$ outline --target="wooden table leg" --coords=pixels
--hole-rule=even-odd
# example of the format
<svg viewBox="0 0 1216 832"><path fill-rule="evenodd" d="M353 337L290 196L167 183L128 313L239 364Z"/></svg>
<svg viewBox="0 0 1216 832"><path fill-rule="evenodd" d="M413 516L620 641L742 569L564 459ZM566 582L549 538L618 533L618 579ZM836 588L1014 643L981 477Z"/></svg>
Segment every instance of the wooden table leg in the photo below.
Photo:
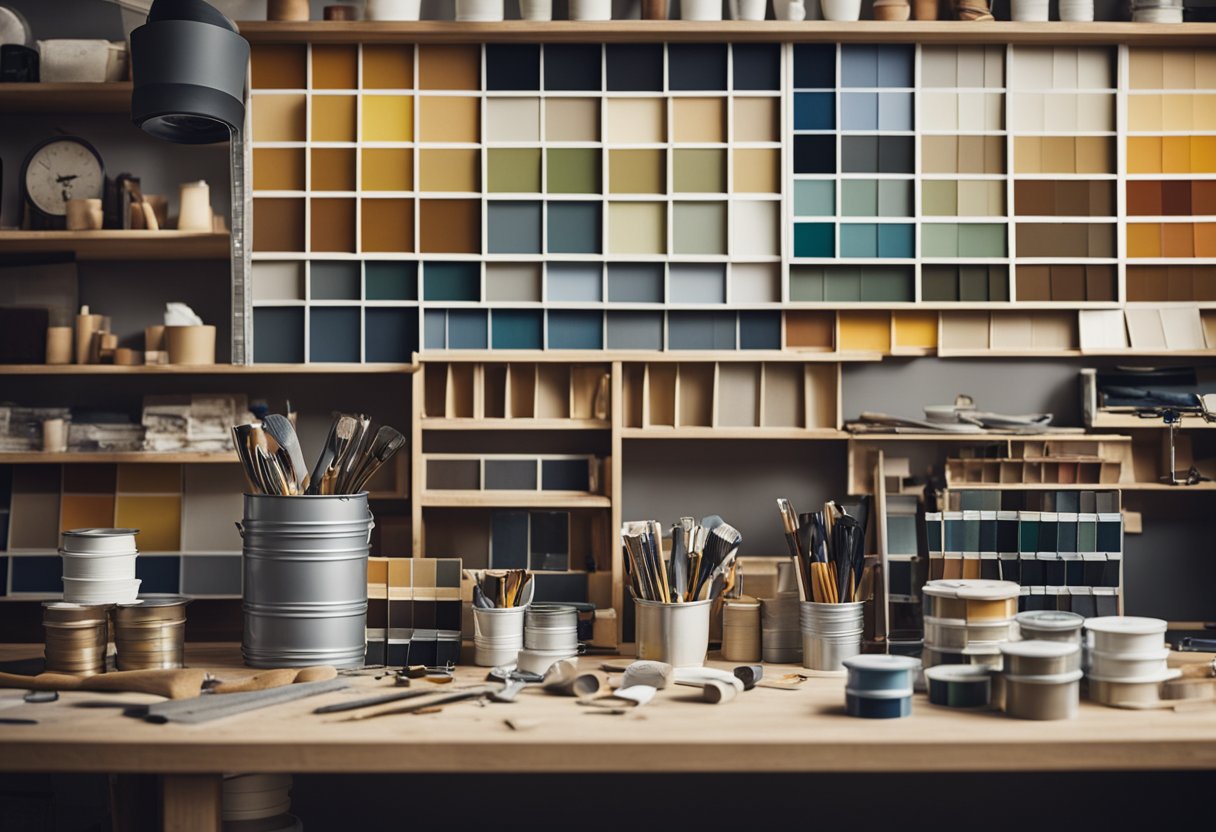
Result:
<svg viewBox="0 0 1216 832"><path fill-rule="evenodd" d="M218 775L165 775L162 779L162 815L164 832L222 832L222 776Z"/></svg>

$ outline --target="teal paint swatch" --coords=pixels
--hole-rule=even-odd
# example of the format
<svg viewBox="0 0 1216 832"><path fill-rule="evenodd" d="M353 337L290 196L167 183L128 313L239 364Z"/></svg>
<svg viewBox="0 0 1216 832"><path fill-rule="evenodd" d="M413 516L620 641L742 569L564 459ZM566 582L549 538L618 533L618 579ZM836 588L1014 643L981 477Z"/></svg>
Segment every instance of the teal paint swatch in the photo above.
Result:
<svg viewBox="0 0 1216 832"><path fill-rule="evenodd" d="M492 349L541 349L543 345L543 320L540 310L498 309L492 312Z"/></svg>
<svg viewBox="0 0 1216 832"><path fill-rule="evenodd" d="M393 300L410 301L417 300L417 264L410 262L393 262L367 261L364 265L365 296L367 300Z"/></svg>
<svg viewBox="0 0 1216 832"><path fill-rule="evenodd" d="M794 207L796 216L833 216L835 212L835 180L799 180L794 182Z"/></svg>
<svg viewBox="0 0 1216 832"><path fill-rule="evenodd" d="M480 264L471 263L427 262L423 265L424 287L424 301L480 301Z"/></svg>
<svg viewBox="0 0 1216 832"><path fill-rule="evenodd" d="M878 256L882 258L910 258L914 256L914 226L910 224L887 223L878 226Z"/></svg>
<svg viewBox="0 0 1216 832"><path fill-rule="evenodd" d="M487 345L487 316L484 310L457 309L448 311L447 330L447 348L452 349L485 349Z"/></svg>
<svg viewBox="0 0 1216 832"><path fill-rule="evenodd" d="M576 253L597 254L601 252L601 203L583 202L551 202L547 204L548 216L548 252L571 254Z"/></svg>
<svg viewBox="0 0 1216 832"><path fill-rule="evenodd" d="M834 225L830 223L796 223L794 229L794 257L833 257L835 252L834 241Z"/></svg>
<svg viewBox="0 0 1216 832"><path fill-rule="evenodd" d="M603 317L600 311L593 310L551 310L547 313L548 323L548 346L552 349L578 349L597 350L603 348Z"/></svg>
<svg viewBox="0 0 1216 832"><path fill-rule="evenodd" d="M840 256L844 258L873 258L878 256L878 227L874 224L842 224L840 228Z"/></svg>

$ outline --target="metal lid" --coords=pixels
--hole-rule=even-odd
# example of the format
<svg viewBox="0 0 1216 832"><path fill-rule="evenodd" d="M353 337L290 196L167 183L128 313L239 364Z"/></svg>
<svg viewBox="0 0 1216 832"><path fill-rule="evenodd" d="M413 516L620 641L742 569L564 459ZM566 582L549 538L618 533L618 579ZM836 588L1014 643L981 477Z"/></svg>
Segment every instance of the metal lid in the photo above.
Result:
<svg viewBox="0 0 1216 832"><path fill-rule="evenodd" d="M921 664L920 660L907 656L880 654L863 654L843 659L842 664L850 670L857 670L865 672L883 672L910 671L918 668Z"/></svg>
<svg viewBox="0 0 1216 832"><path fill-rule="evenodd" d="M1120 616L1093 617L1085 620L1085 628L1093 632L1135 635L1151 635L1165 632L1168 628L1168 623L1160 619L1144 617Z"/></svg>
<svg viewBox="0 0 1216 832"><path fill-rule="evenodd" d="M961 665L938 665L925 669L924 674L928 680L954 683L977 683L990 681L992 670L986 665L981 665L959 664Z"/></svg>
<svg viewBox="0 0 1216 832"><path fill-rule="evenodd" d="M129 536L135 535L139 534L140 529L124 528L81 528L62 532L63 536L68 537L82 537L95 538Z"/></svg>
<svg viewBox="0 0 1216 832"><path fill-rule="evenodd" d="M1001 654L1023 658L1064 658L1079 653L1080 647L1079 643L1041 640L1028 640L1016 642L1007 642L1000 645Z"/></svg>
<svg viewBox="0 0 1216 832"><path fill-rule="evenodd" d="M926 594L935 597L956 598L970 600L1006 600L1018 597L1020 593L1020 585L1011 581L981 579L968 579L948 580L944 579L926 582L921 590Z"/></svg>
<svg viewBox="0 0 1216 832"><path fill-rule="evenodd" d="M1034 629L1060 631L1072 630L1081 627L1085 620L1083 616L1074 612L1042 610L1017 613L1014 620L1021 626L1026 626Z"/></svg>
<svg viewBox="0 0 1216 832"><path fill-rule="evenodd" d="M172 596L164 596L140 597L131 602L121 602L116 605L121 609L136 607L145 608L184 605L192 601L189 597L178 595Z"/></svg>

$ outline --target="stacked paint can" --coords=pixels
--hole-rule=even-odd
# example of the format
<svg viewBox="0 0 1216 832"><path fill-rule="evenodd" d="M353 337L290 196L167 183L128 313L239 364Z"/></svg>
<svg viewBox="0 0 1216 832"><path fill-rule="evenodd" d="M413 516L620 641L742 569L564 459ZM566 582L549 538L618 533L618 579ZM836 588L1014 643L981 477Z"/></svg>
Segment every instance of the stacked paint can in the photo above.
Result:
<svg viewBox="0 0 1216 832"><path fill-rule="evenodd" d="M911 657L891 655L859 655L843 659L843 666L848 670L848 680L846 688L846 708L849 716L878 719L906 717L910 715L914 678L921 666L919 661Z"/></svg>
<svg viewBox="0 0 1216 832"><path fill-rule="evenodd" d="M775 598L760 599L761 615L761 635L762 657L764 662L795 664L802 660L802 641L799 623L799 598L797 592L779 592Z"/></svg>
<svg viewBox="0 0 1216 832"><path fill-rule="evenodd" d="M136 599L141 581L136 578L136 560L138 553L136 546L137 529L84 528L64 532L60 550L63 572L64 600L71 603L86 604L130 603Z"/></svg>
<svg viewBox="0 0 1216 832"><path fill-rule="evenodd" d="M245 494L243 522L238 525L243 539L243 597L244 631L242 651L246 664L255 667L304 667L323 663L342 668L362 666L366 650L367 570L370 535L374 524L365 492L357 495L285 496Z"/></svg>
<svg viewBox="0 0 1216 832"><path fill-rule="evenodd" d="M723 603L722 632L722 655L724 660L735 662L756 662L762 659L761 636L761 601L749 596L742 597L725 599Z"/></svg>
<svg viewBox="0 0 1216 832"><path fill-rule="evenodd" d="M1068 719L1076 716L1079 701L1080 681L1083 675L1081 668L1081 648L1079 644L1065 642L1029 640L1004 644L1000 647L1004 662L1004 711L1011 716L1024 719L1047 720Z"/></svg>
<svg viewBox="0 0 1216 832"><path fill-rule="evenodd" d="M291 805L290 796L293 776L285 774L240 774L236 775L225 775L222 785L222 816L224 832L292 832L303 828L298 819L288 813Z"/></svg>
<svg viewBox="0 0 1216 832"><path fill-rule="evenodd" d="M481 608L473 607L475 653L474 662L477 666L494 667L515 663L524 643L524 628L526 607Z"/></svg>
<svg viewBox="0 0 1216 832"><path fill-rule="evenodd" d="M1021 638L1025 640L1057 641L1078 644L1082 644L1082 628L1085 618L1077 613L1062 611L1042 610L1019 613L1015 618Z"/></svg>
<svg viewBox="0 0 1216 832"><path fill-rule="evenodd" d="M179 596L141 599L131 604L119 604L115 610L115 638L117 649L117 670L138 670L179 668L184 666L184 648L185 608L190 599Z"/></svg>
<svg viewBox="0 0 1216 832"><path fill-rule="evenodd" d="M964 579L928 581L923 587L924 609L924 648L922 657L925 668L941 665L985 665L999 669L1001 662L1000 646L1012 638L1020 588L1018 584L1010 581Z"/></svg>
<svg viewBox="0 0 1216 832"><path fill-rule="evenodd" d="M986 665L939 665L925 669L924 674L929 699L932 704L955 708L979 708L989 706L992 694L992 669Z"/></svg>
<svg viewBox="0 0 1216 832"><path fill-rule="evenodd" d="M836 672L844 668L844 660L860 654L863 629L863 616L864 602L838 603L820 603L808 601L799 604L799 619L802 647L802 663L805 668L816 671Z"/></svg>
<svg viewBox="0 0 1216 832"><path fill-rule="evenodd" d="M578 655L578 613L575 607L555 604L535 604L525 608L524 619L523 648L518 652L517 665L521 671L543 674L557 661Z"/></svg>
<svg viewBox="0 0 1216 832"><path fill-rule="evenodd" d="M43 625L45 633L45 671L82 676L90 676L105 672L108 641L108 605L83 605L58 601L49 601L43 603Z"/></svg>
<svg viewBox="0 0 1216 832"><path fill-rule="evenodd" d="M1159 619L1139 617L1114 616L1086 619L1088 658L1088 689L1090 698L1104 705L1143 705L1159 701L1161 684L1180 675L1181 671L1168 669L1167 662L1170 650L1163 644L1168 622Z"/></svg>

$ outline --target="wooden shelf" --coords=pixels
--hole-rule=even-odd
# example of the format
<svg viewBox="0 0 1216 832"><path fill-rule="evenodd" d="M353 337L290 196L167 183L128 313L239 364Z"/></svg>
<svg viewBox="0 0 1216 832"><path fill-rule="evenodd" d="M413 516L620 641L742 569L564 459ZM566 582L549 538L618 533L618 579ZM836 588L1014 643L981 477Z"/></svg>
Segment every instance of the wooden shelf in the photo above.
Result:
<svg viewBox="0 0 1216 832"><path fill-rule="evenodd" d="M1071 441L1081 439L1096 439L1114 441L1122 440L1130 441L1130 437L1121 437L1115 434L1101 434L1083 433L1079 428L1077 433L1046 433L1026 434L1004 433L905 433L895 434L873 433L848 433L849 438L859 442L874 441L885 442L892 441L915 442L959 442L964 443L998 441Z"/></svg>
<svg viewBox="0 0 1216 832"><path fill-rule="evenodd" d="M1137 429L1163 430L1168 428L1161 418L1142 418L1133 414L1097 413L1090 427L1094 429L1118 429L1122 430ZM1200 429L1216 429L1216 423L1207 422L1199 415L1185 414L1178 427L1183 430Z"/></svg>
<svg viewBox="0 0 1216 832"><path fill-rule="evenodd" d="M131 106L132 82L102 83L47 83L0 83L0 113L15 114L46 113L100 113L129 114Z"/></svg>
<svg viewBox="0 0 1216 832"><path fill-rule="evenodd" d="M155 463L178 464L214 463L238 463L236 453L166 452L74 452L50 453L34 451L36 452L12 452L0 453L0 464L67 464L90 463Z"/></svg>
<svg viewBox="0 0 1216 832"><path fill-rule="evenodd" d="M1038 491L1043 490L1086 490L1107 491L1111 490L1128 491L1172 491L1176 492L1216 490L1216 482L1203 482L1193 485L1172 485L1165 483L1156 483L1118 482L1116 483L955 483L948 486L948 491L982 490Z"/></svg>
<svg viewBox="0 0 1216 832"><path fill-rule="evenodd" d="M605 420L587 419L537 419L515 418L454 418L422 417L421 422L423 430L462 431L524 431L533 430L540 431L563 430L611 430L611 423Z"/></svg>
<svg viewBox="0 0 1216 832"><path fill-rule="evenodd" d="M131 230L71 231L11 231L0 231L0 255L44 253L71 253L81 260L168 260L227 259L230 254L230 234L171 230L153 231Z"/></svg>
<svg viewBox="0 0 1216 832"><path fill-rule="evenodd" d="M781 350L687 350L673 351L567 350L556 351L480 350L429 350L416 355L429 362L547 363L552 362L564 363L643 362L655 363L660 362L782 362L815 363L875 362L883 360L881 352L832 352Z"/></svg>
<svg viewBox="0 0 1216 832"><path fill-rule="evenodd" d="M103 364L99 365L0 365L0 375L28 375L32 376L51 375L258 375L281 374L287 375L332 374L376 374L411 373L417 371L417 365L410 364L382 363L355 364L347 363L319 364L264 364L242 365L219 364L205 365L141 365L127 366Z"/></svg>
<svg viewBox="0 0 1216 832"><path fill-rule="evenodd" d="M241 34L252 43L345 43L410 42L414 43L499 42L761 42L972 43L1052 45L1057 44L1205 45L1216 36L1216 24L1152 24L1123 22L1059 23L920 21L892 22L868 21L849 22L719 21L709 22L613 20L600 22L558 21L542 22L520 21L477 23L442 21L396 22L306 22L252 21L239 23Z"/></svg>
<svg viewBox="0 0 1216 832"><path fill-rule="evenodd" d="M620 435L625 439L666 440L844 440L850 438L850 434L844 431L827 428L761 428L663 427L651 427L647 428L623 428Z"/></svg>
<svg viewBox="0 0 1216 832"><path fill-rule="evenodd" d="M420 501L421 507L486 508L611 508L611 499L607 496L580 492L558 491L427 491L423 492Z"/></svg>

